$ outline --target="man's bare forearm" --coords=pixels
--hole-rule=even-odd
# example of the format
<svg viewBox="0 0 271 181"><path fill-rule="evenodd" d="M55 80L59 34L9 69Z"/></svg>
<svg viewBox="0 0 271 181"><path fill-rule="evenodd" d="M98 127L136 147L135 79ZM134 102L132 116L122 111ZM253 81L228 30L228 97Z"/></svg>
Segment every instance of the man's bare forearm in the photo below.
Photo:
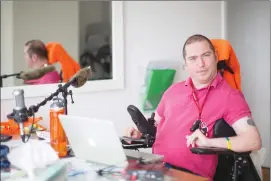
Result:
<svg viewBox="0 0 271 181"><path fill-rule="evenodd" d="M244 152L249 151L258 150L262 147L261 146L257 140L253 141L249 139L251 137L247 136L246 138L243 136L235 136L233 137L229 137L229 141L231 145L231 150L235 151L236 152ZM209 146L212 147L216 147L228 149L228 144L226 138L211 138L213 139L209 139Z"/></svg>
<svg viewBox="0 0 271 181"><path fill-rule="evenodd" d="M258 150L261 148L261 139L255 124L252 118L246 117L241 119L234 125L233 126L237 134L237 136L231 137L229 137L229 141L231 146L231 149L236 152L242 152ZM227 148L228 148L228 143L226 138L213 138L208 140L208 145L212 147Z"/></svg>

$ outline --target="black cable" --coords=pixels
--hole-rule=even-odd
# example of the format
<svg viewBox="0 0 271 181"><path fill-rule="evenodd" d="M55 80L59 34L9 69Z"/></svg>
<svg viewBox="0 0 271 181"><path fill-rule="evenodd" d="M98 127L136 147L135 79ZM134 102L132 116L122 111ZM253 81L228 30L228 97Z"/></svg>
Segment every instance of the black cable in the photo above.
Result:
<svg viewBox="0 0 271 181"><path fill-rule="evenodd" d="M118 171L110 171L114 168L111 168L117 166L115 165L111 165L106 167L105 167L96 171L99 176L103 176L105 173L109 174L113 174L120 173L120 175L122 175L124 174ZM144 165L149 163L145 163L143 158L141 157L137 160L136 161L136 165ZM109 169L111 170L106 170Z"/></svg>
<svg viewBox="0 0 271 181"><path fill-rule="evenodd" d="M120 173L118 174L122 175L124 174L118 171L110 171L114 168L112 167L117 167L115 163L114 165L110 165L103 168L97 170L96 172L99 176L103 176L105 173L109 174L113 174ZM141 156L139 159L141 163L142 159L143 160ZM106 170L106 169L110 169L111 167L111 170L107 171Z"/></svg>
<svg viewBox="0 0 271 181"><path fill-rule="evenodd" d="M102 176L107 173L108 174L114 174L118 173L122 175L122 173L117 171L111 171L113 168L114 167L117 165L111 165L106 167L105 167L101 169L99 169L95 172L100 176ZM108 169L111 168L111 170L107 171L105 170Z"/></svg>
<svg viewBox="0 0 271 181"><path fill-rule="evenodd" d="M114 167L116 165L111 165L109 166L108 166L104 168L100 169L96 171L98 175L102 176L104 172L106 169Z"/></svg>

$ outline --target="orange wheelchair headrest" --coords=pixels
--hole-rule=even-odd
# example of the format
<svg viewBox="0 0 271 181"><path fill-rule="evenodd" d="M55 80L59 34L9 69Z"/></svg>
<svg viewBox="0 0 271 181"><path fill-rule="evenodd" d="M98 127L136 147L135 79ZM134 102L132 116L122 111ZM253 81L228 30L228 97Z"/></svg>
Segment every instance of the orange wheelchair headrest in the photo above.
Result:
<svg viewBox="0 0 271 181"><path fill-rule="evenodd" d="M230 59L230 55L232 50L232 47L229 41L222 39L211 39L211 41L217 52L218 58L218 60L228 60Z"/></svg>
<svg viewBox="0 0 271 181"><path fill-rule="evenodd" d="M218 63L218 69L222 70L223 72L223 76L232 87L241 91L241 80L240 65L238 59L232 46L228 40L220 39L211 39L211 42L215 48L217 53Z"/></svg>

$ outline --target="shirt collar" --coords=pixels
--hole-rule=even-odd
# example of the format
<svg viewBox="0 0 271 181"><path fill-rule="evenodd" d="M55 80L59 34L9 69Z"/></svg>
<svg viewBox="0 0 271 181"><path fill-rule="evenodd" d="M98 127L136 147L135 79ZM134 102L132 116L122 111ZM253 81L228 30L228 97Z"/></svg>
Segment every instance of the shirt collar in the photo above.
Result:
<svg viewBox="0 0 271 181"><path fill-rule="evenodd" d="M216 87L223 79L223 78L219 72L218 72L215 78L212 82L211 87ZM185 86L191 87L191 80L192 82L191 77L187 78L187 80L185 82Z"/></svg>

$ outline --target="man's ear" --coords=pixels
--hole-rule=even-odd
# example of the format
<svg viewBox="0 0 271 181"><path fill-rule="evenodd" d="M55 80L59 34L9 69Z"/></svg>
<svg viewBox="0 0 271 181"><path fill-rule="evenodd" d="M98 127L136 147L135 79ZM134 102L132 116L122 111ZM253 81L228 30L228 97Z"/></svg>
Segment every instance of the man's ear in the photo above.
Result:
<svg viewBox="0 0 271 181"><path fill-rule="evenodd" d="M36 62L37 60L37 55L35 54L33 54L31 58L33 62Z"/></svg>

